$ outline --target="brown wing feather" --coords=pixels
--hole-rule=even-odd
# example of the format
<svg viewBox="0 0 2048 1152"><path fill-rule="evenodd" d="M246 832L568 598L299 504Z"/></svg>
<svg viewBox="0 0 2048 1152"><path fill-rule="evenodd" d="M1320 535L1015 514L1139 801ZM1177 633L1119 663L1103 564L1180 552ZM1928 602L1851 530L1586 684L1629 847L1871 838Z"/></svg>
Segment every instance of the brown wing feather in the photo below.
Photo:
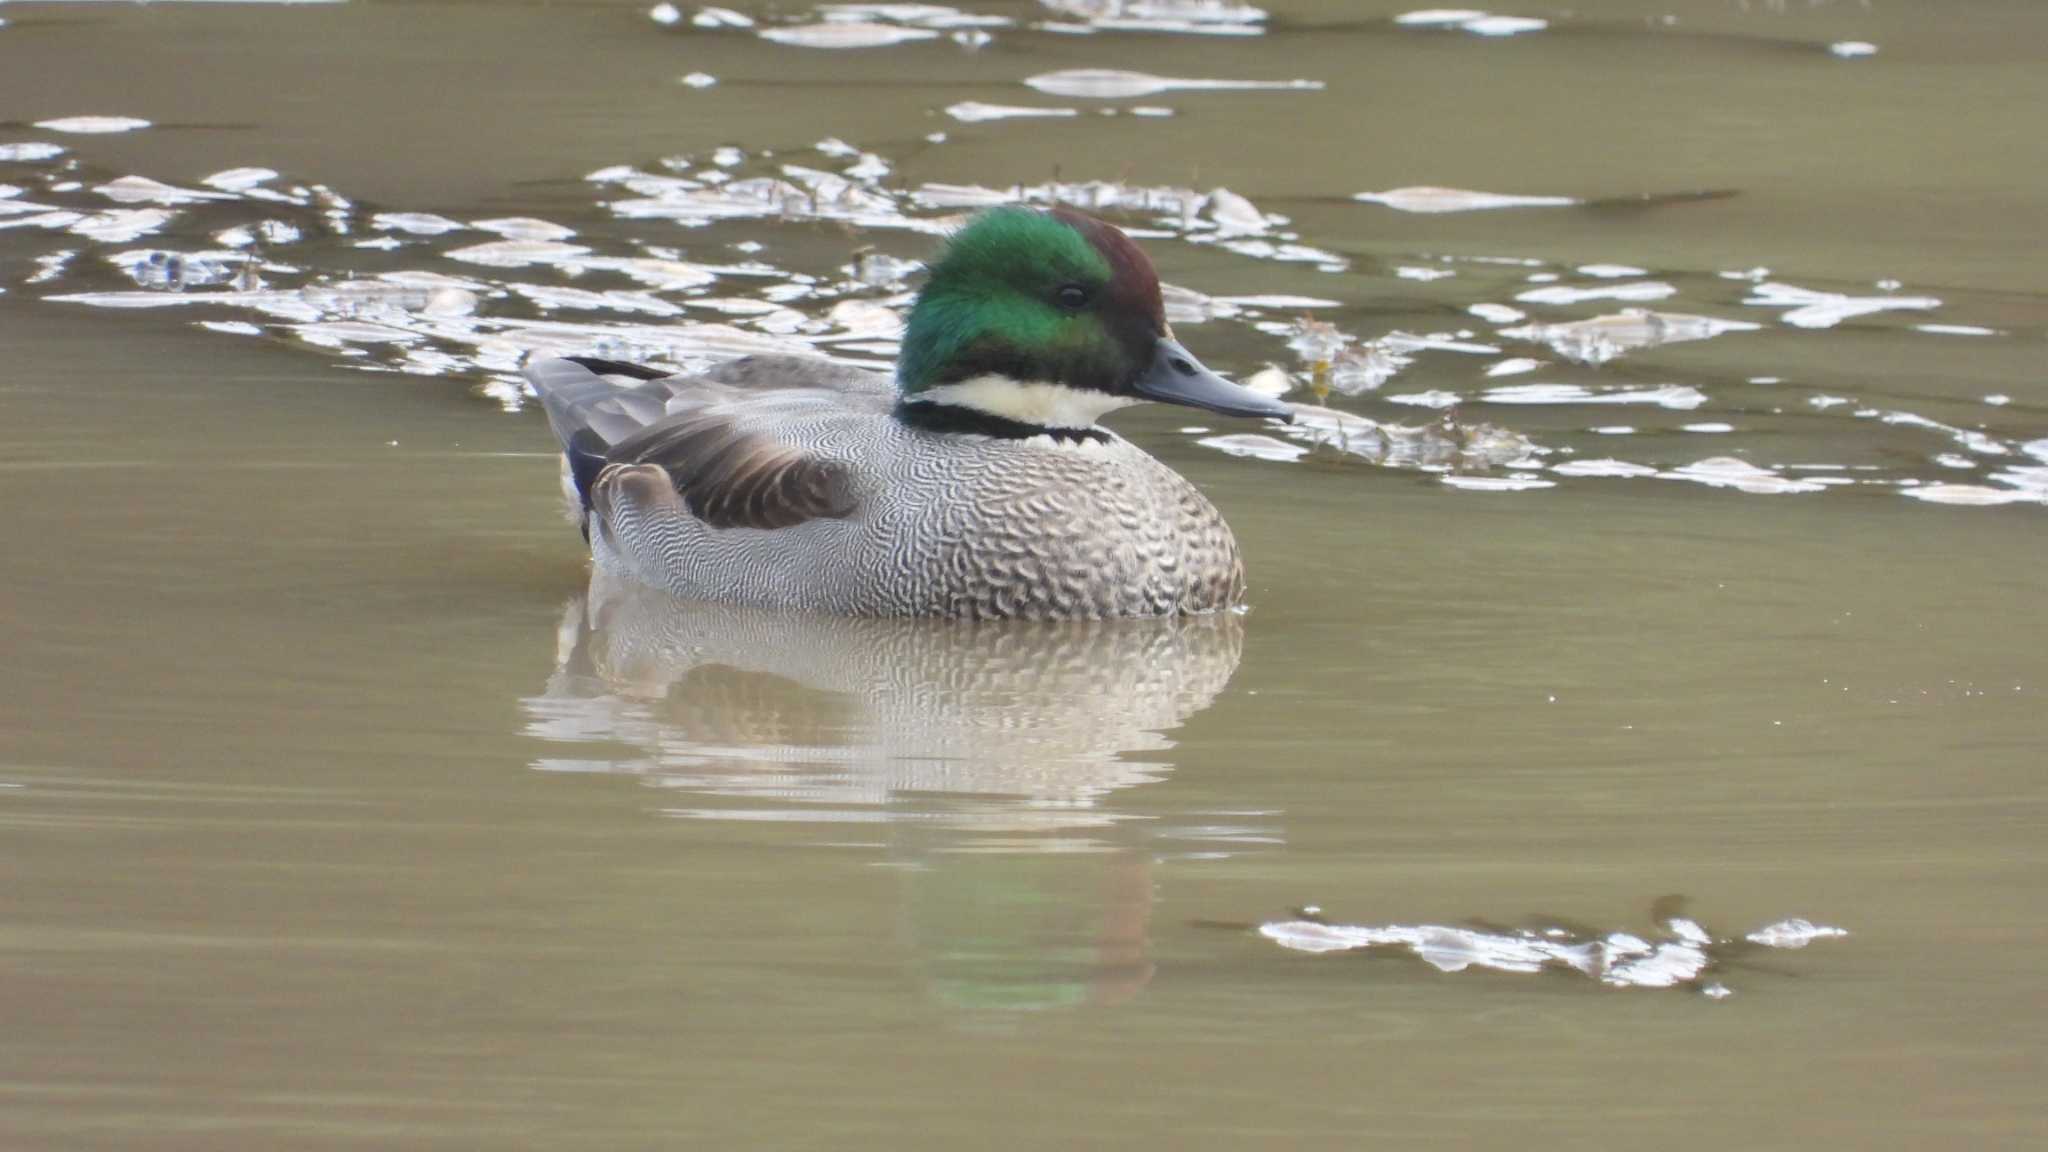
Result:
<svg viewBox="0 0 2048 1152"><path fill-rule="evenodd" d="M849 473L841 464L809 455L804 450L736 429L730 417L715 413L688 413L649 426L613 445L605 459L614 464L653 464L665 470L690 513L709 527L778 529L821 518L844 518L857 507Z"/></svg>

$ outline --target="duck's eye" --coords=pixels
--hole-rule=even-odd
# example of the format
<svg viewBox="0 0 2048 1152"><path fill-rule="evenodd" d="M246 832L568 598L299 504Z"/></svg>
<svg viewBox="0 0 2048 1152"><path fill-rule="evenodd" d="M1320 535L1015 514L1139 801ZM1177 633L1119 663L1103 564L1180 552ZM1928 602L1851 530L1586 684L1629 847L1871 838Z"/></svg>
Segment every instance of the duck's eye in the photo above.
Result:
<svg viewBox="0 0 2048 1152"><path fill-rule="evenodd" d="M1077 310L1085 306L1089 301L1091 295L1085 286L1078 284L1064 284L1056 290L1055 297L1058 304L1064 309Z"/></svg>

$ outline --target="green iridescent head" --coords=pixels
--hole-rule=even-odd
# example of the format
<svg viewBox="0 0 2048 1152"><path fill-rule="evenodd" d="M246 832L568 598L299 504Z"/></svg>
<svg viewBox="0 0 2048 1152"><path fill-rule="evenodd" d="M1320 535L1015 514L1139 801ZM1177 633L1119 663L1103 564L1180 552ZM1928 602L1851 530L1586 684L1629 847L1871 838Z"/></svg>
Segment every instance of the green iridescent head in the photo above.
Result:
<svg viewBox="0 0 2048 1152"><path fill-rule="evenodd" d="M954 236L934 263L907 323L896 377L905 404L941 404L973 408L1002 419L1037 425L1084 426L1106 411L1150 398L1239 415L1288 417L1286 406L1230 383L1205 369L1174 340L1166 322L1156 272L1144 254L1121 230L1067 209L1000 208L984 213Z"/></svg>

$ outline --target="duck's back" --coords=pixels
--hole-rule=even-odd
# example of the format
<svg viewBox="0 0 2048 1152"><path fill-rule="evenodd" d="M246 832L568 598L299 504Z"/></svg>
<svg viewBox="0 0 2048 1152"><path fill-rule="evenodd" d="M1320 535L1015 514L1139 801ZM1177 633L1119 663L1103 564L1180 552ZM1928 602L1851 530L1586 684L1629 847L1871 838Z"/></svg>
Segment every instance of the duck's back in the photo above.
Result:
<svg viewBox="0 0 2048 1152"><path fill-rule="evenodd" d="M545 361L528 371L563 442L573 498L597 563L685 598L842 614L1057 618L1159 615L1218 610L1241 602L1245 585L1235 543L1218 513L1189 482L1119 437L1005 439L919 429L895 418L893 384L885 377L811 358L750 356L694 377L657 378L647 370L596 361Z"/></svg>

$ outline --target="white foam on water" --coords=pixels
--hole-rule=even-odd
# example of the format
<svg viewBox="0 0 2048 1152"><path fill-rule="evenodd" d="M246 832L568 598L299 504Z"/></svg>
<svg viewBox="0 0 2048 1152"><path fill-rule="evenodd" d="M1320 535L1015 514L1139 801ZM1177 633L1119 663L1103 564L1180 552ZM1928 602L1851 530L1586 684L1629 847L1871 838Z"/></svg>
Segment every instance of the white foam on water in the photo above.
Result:
<svg viewBox="0 0 2048 1152"><path fill-rule="evenodd" d="M1483 392L1479 398L1485 403L1519 405L1593 404L1602 405L1650 405L1671 410L1689 410L1698 408L1708 400L1705 394L1689 386L1669 384L1645 388L1621 387L1597 391L1581 385L1541 383L1498 387Z"/></svg>
<svg viewBox="0 0 2048 1152"><path fill-rule="evenodd" d="M1503 337L1545 344L1560 356L1578 363L1600 365L1630 352L1672 344L1709 339L1726 333L1759 330L1759 324L1703 316L1625 308L1621 312L1583 320L1550 324L1536 324L1500 330Z"/></svg>
<svg viewBox="0 0 2048 1152"><path fill-rule="evenodd" d="M1292 310L1342 307L1341 301L1318 297L1281 294L1263 294L1259 295L1227 296L1212 298L1219 303L1253 309Z"/></svg>
<svg viewBox="0 0 2048 1152"><path fill-rule="evenodd" d="M1472 34L1489 37L1508 37L1543 30L1549 26L1547 21L1539 18L1493 15L1487 15L1460 24L1461 29Z"/></svg>
<svg viewBox="0 0 2048 1152"><path fill-rule="evenodd" d="M576 235L574 230L546 220L524 217L479 220L471 222L469 227L481 231L490 232L511 240L560 241L566 240Z"/></svg>
<svg viewBox="0 0 2048 1152"><path fill-rule="evenodd" d="M239 321L201 321L197 324L204 329L225 334L256 336L263 334L263 329L256 325Z"/></svg>
<svg viewBox="0 0 2048 1152"><path fill-rule="evenodd" d="M1045 94L1078 98L1113 99L1147 96L1169 91L1299 91L1322 90L1323 81L1306 79L1274 80L1212 79L1166 77L1132 71L1108 69L1071 69L1031 76L1024 80L1025 85Z"/></svg>
<svg viewBox="0 0 2048 1152"><path fill-rule="evenodd" d="M1633 478L1657 475L1658 470L1654 467L1608 458L1569 460L1552 466L1550 470L1555 474L1576 477Z"/></svg>
<svg viewBox="0 0 2048 1152"><path fill-rule="evenodd" d="M520 268L538 265L561 265L573 258L590 255L593 250L584 246L551 241L502 240L449 250L442 253L445 258L465 263L496 268Z"/></svg>
<svg viewBox="0 0 2048 1152"><path fill-rule="evenodd" d="M1802 288L1777 282L1766 282L1757 285L1744 304L1765 307L1781 307L1790 309L1781 318L1784 323L1801 328L1830 328L1850 318L1891 310L1930 310L1942 306L1939 298L1895 295L1860 297Z"/></svg>
<svg viewBox="0 0 2048 1152"><path fill-rule="evenodd" d="M1488 14L1482 10L1466 9L1423 9L1400 14L1393 17L1395 24L1407 26L1428 27L1456 26L1472 20L1483 18Z"/></svg>
<svg viewBox="0 0 2048 1152"><path fill-rule="evenodd" d="M1817 940L1846 937L1850 934L1841 928L1818 925L1802 918L1795 918L1775 923L1747 934L1744 938L1752 943L1778 949L1802 949Z"/></svg>
<svg viewBox="0 0 2048 1152"><path fill-rule="evenodd" d="M844 21L795 26L766 28L757 33L762 39L781 44L815 49L844 50L891 46L905 43L938 39L940 33L934 30L871 22Z"/></svg>
<svg viewBox="0 0 2048 1152"><path fill-rule="evenodd" d="M2048 502L2048 496L2009 488L1995 488L1987 486L1936 482L1900 488L1902 495L1928 503L1955 506L1993 506L2020 503Z"/></svg>
<svg viewBox="0 0 2048 1152"><path fill-rule="evenodd" d="M70 134L113 134L141 130L152 126L150 121L132 117L114 116L77 116L36 122L35 127Z"/></svg>
<svg viewBox="0 0 2048 1152"><path fill-rule="evenodd" d="M1242 386L1261 395L1276 398L1294 390L1294 378L1283 368L1274 364L1269 364L1260 370L1239 380Z"/></svg>
<svg viewBox="0 0 2048 1152"><path fill-rule="evenodd" d="M254 167L241 167L218 172L203 178L201 183L211 188L230 193L241 193L278 178L280 173L268 168Z"/></svg>
<svg viewBox="0 0 2048 1152"><path fill-rule="evenodd" d="M1569 197L1504 194L1429 186L1395 188L1384 192L1355 193L1353 200L1377 204L1405 212L1429 214L1536 207L1559 207L1575 205L1581 201Z"/></svg>
<svg viewBox="0 0 2048 1152"><path fill-rule="evenodd" d="M2007 445L1979 430L1958 428L1914 413L1899 411L1884 411L1876 414L1883 424L1916 427L1937 432L1946 436L1969 451L1983 455L2000 456L2010 455L2011 450Z"/></svg>
<svg viewBox="0 0 2048 1152"><path fill-rule="evenodd" d="M1204 438L1196 443L1234 456L1281 462L1292 462L1309 453L1309 447L1258 434L1233 434Z"/></svg>
<svg viewBox="0 0 2048 1152"><path fill-rule="evenodd" d="M893 254L909 248L865 239L806 276L722 239L702 249L725 252L732 264L689 263L675 237L622 240L595 223L586 233L529 216L463 222L427 213L356 212L344 197L262 168L233 168L181 187L140 176L76 180L27 171L0 193L0 231L63 233L116 245L181 228L218 252L178 252L168 238L160 262L123 265L146 292L70 291L62 299L116 309L186 304L251 315L364 359L363 369L510 378L531 352L592 352L686 368L747 350L807 351L869 366L894 354L918 265ZM1297 319L1358 301L1290 292L1217 297L1173 286L1165 291L1175 325L1220 322L1257 340L1289 341L1308 364L1254 374L1252 382L1287 387L1318 373L1333 393L1372 394L1428 356L1481 354L1486 387L1466 391L1449 375L1386 398L1408 410L1444 413L1464 405L1642 405L1689 412L1712 404L1697 388L1582 375L1577 383L1519 384L1546 361L1501 354L1500 338L1528 341L1553 360L1597 365L1632 351L1760 328L1756 323L1638 308L1553 324L1529 323L1520 308L1482 301L1527 276L1540 301L1669 289L1630 263L1559 262L1570 283L1528 256L1454 257L1424 250L1391 254L1385 266L1406 279L1442 281L1432 295L1459 291L1443 275L1454 268L1479 303L1445 302L1504 328L1430 332L1390 332L1365 340L1318 321L1323 341ZM597 206L618 222L665 220L690 228L725 220L765 220L769 228L829 220L848 236L885 229L941 235L983 205L1072 205L1111 216L1140 238L1210 246L1243 258L1330 264L1343 258L1304 243L1288 222L1229 189L1064 180L994 187L890 182L890 160L835 139L772 156L730 147L641 168L619 164L590 174ZM1272 430L1266 438L1291 450L1317 446L1376 465L1450 472L1480 488L1515 486L1522 478L1474 470L1533 471L1536 449L1520 432L1452 419L1411 429L1345 414L1306 418L1307 430ZM1857 416L1939 434L1957 447L1925 453L1917 478L1910 464L1873 465L1869 482L1918 490L1928 503L2027 502L2048 486L2024 467L1989 474L2023 450L1993 419L2006 393L1992 392L1967 427L1869 406ZM320 268L321 254L357 244L421 248L418 262L469 265L467 278L431 288L368 284L406 297L403 303L354 288L367 278ZM1770 302L1804 327L1822 319L1936 303L1889 289L1860 297L1785 286L1756 268L1740 275L1754 305ZM1750 456L1742 443L1728 443L1728 457L1653 474L1745 492L1810 491L1845 479L1774 469L1734 472L1725 460ZM1750 412L1739 429L1717 412L1654 430L1746 437L1769 432L1776 407ZM88 259L47 264L33 251L33 284L82 280L106 253L73 243ZM1650 465L1564 460L1544 476L1643 476ZM1438 189L1419 207L1463 211L1465 193ZM948 18L892 8L860 19L901 23ZM1961 337L1998 333L1972 325L1915 325L1916 329ZM1800 391L1794 395L1819 410L1858 402ZM1956 463L1979 459L1986 472L1959 476ZM296 268L264 254L290 244ZM464 239L425 245L413 238L468 233ZM102 211L90 202L110 196L131 205ZM412 342L379 338L393 329L420 335ZM1617 423L1592 430L1610 436L1636 431ZM374 239L337 237L351 223ZM1776 381L1733 369L1733 380ZM1939 486L1940 476L1977 483Z"/></svg>
<svg viewBox="0 0 2048 1152"><path fill-rule="evenodd" d="M752 28L755 22L751 17L731 9L719 7L706 7L699 10L692 20L693 26L704 28Z"/></svg>
<svg viewBox="0 0 2048 1152"><path fill-rule="evenodd" d="M156 233L176 218L176 213L159 208L115 209L78 217L67 225L67 231L75 235L105 243L125 243Z"/></svg>
<svg viewBox="0 0 2048 1152"><path fill-rule="evenodd" d="M43 142L30 141L14 143L0 144L0 162L33 162L51 159L64 154L66 149L59 145Z"/></svg>
<svg viewBox="0 0 2048 1152"><path fill-rule="evenodd" d="M1495 303L1480 303L1467 306L1466 310L1469 314L1495 324L1505 324L1517 322L1527 317L1525 312L1506 305Z"/></svg>
<svg viewBox="0 0 2048 1152"><path fill-rule="evenodd" d="M94 191L108 199L118 203L137 204L181 205L235 199L234 193L219 191L205 191L177 187L139 176L130 175L121 177L95 187Z"/></svg>
<svg viewBox="0 0 2048 1152"><path fill-rule="evenodd" d="M1440 480L1443 485L1457 489L1471 491L1508 492L1553 488L1556 482L1525 474L1514 474L1506 476L1443 475Z"/></svg>
<svg viewBox="0 0 2048 1152"><path fill-rule="evenodd" d="M1453 407L1461 402L1461 395L1455 392L1439 390L1432 390L1427 392L1388 395L1384 398L1391 403L1441 410Z"/></svg>
<svg viewBox="0 0 2048 1152"><path fill-rule="evenodd" d="M1574 304L1598 300L1612 300L1634 302L1646 302L1664 299L1676 294L1676 288L1669 284L1654 280L1619 284L1578 287L1555 285L1525 291L1517 294L1516 299L1521 302L1554 305Z"/></svg>
<svg viewBox="0 0 2048 1152"><path fill-rule="evenodd" d="M1712 457L1672 470L1658 472L1658 478L1682 481L1758 495L1803 494L1824 491L1829 485L1817 479L1788 477L1733 457Z"/></svg>
<svg viewBox="0 0 2048 1152"><path fill-rule="evenodd" d="M1384 467L1432 470L1478 470L1490 468L1519 467L1544 451L1518 432L1494 425L1445 419L1415 427L1385 423L1337 409L1303 404L1293 406L1294 422L1280 430L1291 440L1329 449Z"/></svg>
<svg viewBox="0 0 2048 1152"><path fill-rule="evenodd" d="M1400 14L1392 18L1397 26L1427 29L1453 29L1488 37L1505 37L1543 30L1549 22L1537 18L1495 14L1476 9L1423 9Z"/></svg>
<svg viewBox="0 0 2048 1152"><path fill-rule="evenodd" d="M1688 918L1672 918L1665 923L1665 938L1654 942L1621 930L1593 938L1561 928L1503 931L1441 925L1335 925L1305 918L1260 924L1259 935L1289 950L1312 954L1381 950L1405 951L1442 973L1453 974L1477 969L1519 974L1559 971L1575 973L1615 988L1662 988L1699 987L1715 1000L1730 994L1724 983L1702 984L1702 978L1736 942L1716 938ZM1790 919L1749 934L1745 941L1767 948L1801 949L1816 940L1848 936L1847 931Z"/></svg>
<svg viewBox="0 0 2048 1152"><path fill-rule="evenodd" d="M1038 118L1071 118L1079 115L1076 109L1065 107L1040 107L992 104L974 101L965 101L948 106L945 111L948 116L962 122L975 123L1011 119Z"/></svg>
<svg viewBox="0 0 2048 1152"><path fill-rule="evenodd" d="M431 236L464 229L466 225L439 215L424 213L399 212L395 213L378 213L372 217L372 227L384 230L400 231L416 235Z"/></svg>

